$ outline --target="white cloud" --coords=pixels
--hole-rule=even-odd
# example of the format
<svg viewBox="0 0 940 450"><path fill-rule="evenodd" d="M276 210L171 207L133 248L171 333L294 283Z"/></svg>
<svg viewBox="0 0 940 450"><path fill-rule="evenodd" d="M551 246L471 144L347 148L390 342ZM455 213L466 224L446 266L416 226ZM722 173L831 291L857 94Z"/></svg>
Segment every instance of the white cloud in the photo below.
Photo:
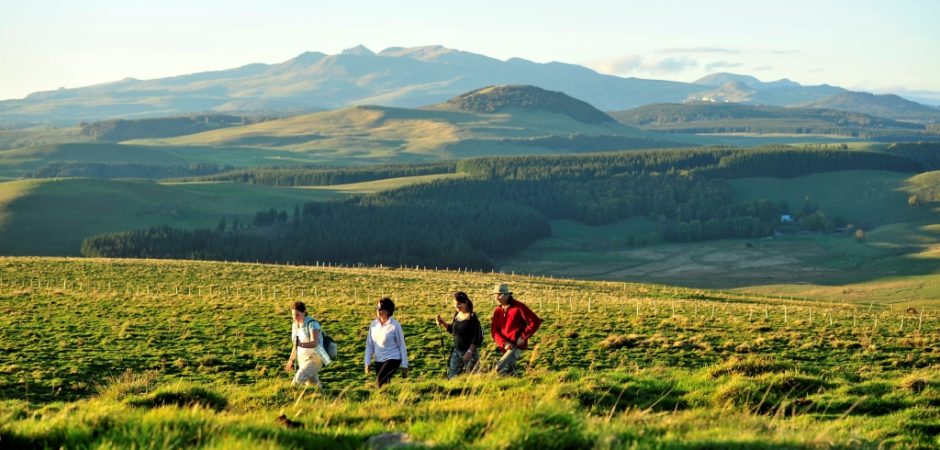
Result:
<svg viewBox="0 0 940 450"><path fill-rule="evenodd" d="M612 60L600 62L590 65L600 72L610 74L628 74L632 73L642 66L643 62L643 58L638 55L633 55Z"/></svg>
<svg viewBox="0 0 940 450"><path fill-rule="evenodd" d="M740 67L743 65L741 63L726 61L716 61L711 63L710 63L705 66L706 71L711 72L715 70L726 69Z"/></svg>
<svg viewBox="0 0 940 450"><path fill-rule="evenodd" d="M679 53L683 54L694 53L707 53L738 54L742 52L740 50L720 47L690 47L688 48L671 48L661 49L656 52L661 53Z"/></svg>
<svg viewBox="0 0 940 450"><path fill-rule="evenodd" d="M685 57L670 57L662 59L653 59L645 58L639 55L633 55L604 61L587 64L602 73L617 75L667 75L679 73L699 65L698 61Z"/></svg>
<svg viewBox="0 0 940 450"><path fill-rule="evenodd" d="M682 57L673 57L646 63L641 67L650 74L660 75L673 74L685 71L687 69L698 66L698 62L690 58Z"/></svg>

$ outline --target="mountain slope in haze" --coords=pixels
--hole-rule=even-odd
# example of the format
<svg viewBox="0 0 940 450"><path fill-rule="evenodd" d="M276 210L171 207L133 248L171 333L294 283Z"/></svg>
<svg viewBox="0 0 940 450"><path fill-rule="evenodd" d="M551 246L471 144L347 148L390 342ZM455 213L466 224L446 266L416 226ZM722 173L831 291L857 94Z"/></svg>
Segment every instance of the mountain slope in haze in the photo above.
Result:
<svg viewBox="0 0 940 450"><path fill-rule="evenodd" d="M129 79L85 87L33 93L25 99L0 101L0 123L55 121L73 124L80 120L168 115L209 111L224 112L269 110L302 112L318 109L330 109L358 104L376 104L401 107L414 107L441 102L465 92L495 84L529 84L569 93L602 109L622 109L656 101L678 101L702 87L686 83L618 77L601 74L581 66L556 62L540 63L514 58L505 61L438 46L407 48L394 47L375 53L361 46L333 55L309 52L279 64L251 64L233 69L150 80Z"/></svg>
<svg viewBox="0 0 940 450"><path fill-rule="evenodd" d="M896 95L890 94L876 95L870 93L845 91L809 104L808 107L819 108L824 108L862 113L899 120L935 123L940 122L940 111L934 108L904 99Z"/></svg>
<svg viewBox="0 0 940 450"><path fill-rule="evenodd" d="M230 146L253 147L393 162L411 162L476 156L611 150L682 145L664 140L654 134L623 125L586 103L561 93L528 86L493 86L464 94L446 102L419 109L411 109L382 106L360 106L297 116L250 125L221 129L168 139L133 141L140 144L182 146Z"/></svg>
<svg viewBox="0 0 940 450"><path fill-rule="evenodd" d="M834 94L845 92L845 89L827 85L805 86L787 79L783 79L770 82L764 82L752 76L728 73L715 73L697 80L693 83L705 87L702 91L696 93L688 98L690 100L720 102L727 102L782 106L795 106L820 100Z"/></svg>
<svg viewBox="0 0 940 450"><path fill-rule="evenodd" d="M662 104L648 105L630 110L609 113L622 123L651 130L687 133L778 133L801 134L835 134L858 137L864 135L881 135L886 133L913 134L927 131L925 125L904 122L845 111L814 108L791 108L724 103L685 103L681 104Z"/></svg>

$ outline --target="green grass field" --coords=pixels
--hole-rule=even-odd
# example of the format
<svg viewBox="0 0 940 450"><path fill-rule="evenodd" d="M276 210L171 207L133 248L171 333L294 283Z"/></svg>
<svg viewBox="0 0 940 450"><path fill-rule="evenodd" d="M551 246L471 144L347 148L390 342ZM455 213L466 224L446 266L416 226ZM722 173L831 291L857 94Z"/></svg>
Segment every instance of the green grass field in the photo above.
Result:
<svg viewBox="0 0 940 450"><path fill-rule="evenodd" d="M102 233L142 229L165 225L183 228L214 228L224 216L230 226L236 217L242 224L250 224L256 212L273 208L291 213L295 207L310 201L337 199L348 195L370 193L441 179L463 177L459 173L396 178L368 182L317 187L286 188L234 183L183 183L130 180L76 179L41 179L0 182L0 255L40 255L77 256L82 242L86 237Z"/></svg>
<svg viewBox="0 0 940 450"><path fill-rule="evenodd" d="M766 178L739 179L730 181L738 200L768 199L788 202L791 208L801 208L807 197L830 217L839 216L866 231L866 241L858 242L851 233L785 235L767 239L709 241L683 244L655 242L656 224L642 217L596 228L568 221L552 222L553 237L538 242L501 263L504 270L564 277L633 281L642 280L690 286L731 288L735 287L791 284L834 285L877 280L884 277L940 273L937 243L940 238L940 228L934 225L940 218L932 201L939 177L934 172L917 175L882 172L857 172L848 171L818 174L790 179ZM912 207L907 202L911 194L918 194L926 202L924 206ZM647 245L631 246L627 242L631 239L647 239Z"/></svg>
<svg viewBox="0 0 940 450"><path fill-rule="evenodd" d="M335 162L333 158L326 158L315 155L288 151L241 147L173 146L158 147L154 146L118 144L110 143L66 143L25 147L12 150L0 151L0 176L15 178L55 162L106 163L116 164L121 163L169 166L199 163L213 163L238 167L274 165L287 165Z"/></svg>
<svg viewBox="0 0 940 450"><path fill-rule="evenodd" d="M239 127L235 127L173 138L141 140L128 142L151 145L187 146L246 146L330 155L336 158L383 159L395 158L403 162L443 158L503 154L499 143L485 141L506 138L544 137L552 135L566 137L572 134L636 136L667 140L663 136L614 123L588 124L576 121L564 115L537 111L519 111L491 114L368 106L359 106L292 117ZM473 150L454 146L463 140L481 140ZM527 146L528 153L546 152L550 150ZM454 150L473 151L472 155L448 154Z"/></svg>
<svg viewBox="0 0 940 450"><path fill-rule="evenodd" d="M833 303L816 299L647 285L424 270L271 266L235 263L33 258L0 258L0 441L10 447L178 448L363 448L370 437L389 432L406 433L412 445L451 448L933 448L940 444L940 310L934 300L901 304ZM447 341L432 319L451 310L448 291L467 290L486 324L493 304L487 290L502 280L510 282L513 290L545 320L523 361L524 378L499 379L488 373L443 380ZM340 358L322 372L323 391L292 388L281 367L289 353L289 302L302 299L340 345ZM361 370L364 332L374 312L375 299L386 294L396 301L411 360L412 376L376 390ZM304 427L286 429L274 419L282 413ZM495 360L489 339L482 357L486 366Z"/></svg>
<svg viewBox="0 0 940 450"><path fill-rule="evenodd" d="M257 211L274 208L291 212L295 207L312 200L338 198L345 194L336 191L284 188L228 183L206 183L160 184L155 182L90 179L60 179L56 180L23 180L0 183L0 253L8 255L78 255L82 241L89 236L101 233L140 229L164 225L187 228L214 227L225 216L230 226L234 217L248 225Z"/></svg>
<svg viewBox="0 0 940 450"><path fill-rule="evenodd" d="M308 189L327 192L337 192L351 194L367 194L404 187L413 184L426 183L438 180L464 178L467 174L449 173L447 174L438 174L404 177L393 178L364 182L334 185L316 186L304 187Z"/></svg>

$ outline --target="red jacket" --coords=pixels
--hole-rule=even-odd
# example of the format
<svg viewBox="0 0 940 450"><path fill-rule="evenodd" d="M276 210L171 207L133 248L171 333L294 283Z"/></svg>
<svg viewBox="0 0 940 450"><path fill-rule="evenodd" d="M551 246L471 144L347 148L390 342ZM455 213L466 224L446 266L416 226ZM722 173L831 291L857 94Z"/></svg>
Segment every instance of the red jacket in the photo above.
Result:
<svg viewBox="0 0 940 450"><path fill-rule="evenodd" d="M497 306L493 313L491 324L491 334L497 346L502 350L507 342L516 345L517 340L520 336L524 339L522 345L517 345L518 349L528 349L527 341L540 327L542 320L524 304L512 298L505 312L502 306Z"/></svg>

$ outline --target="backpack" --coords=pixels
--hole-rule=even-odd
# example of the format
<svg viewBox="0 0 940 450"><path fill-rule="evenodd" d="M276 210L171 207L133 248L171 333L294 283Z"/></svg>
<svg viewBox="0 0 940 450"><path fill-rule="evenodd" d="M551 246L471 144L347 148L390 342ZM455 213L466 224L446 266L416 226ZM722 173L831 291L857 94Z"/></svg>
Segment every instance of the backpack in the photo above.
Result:
<svg viewBox="0 0 940 450"><path fill-rule="evenodd" d="M323 332L321 327L321 334L323 341L323 346L331 360L335 360L337 356L337 345L335 341L329 336Z"/></svg>
<svg viewBox="0 0 940 450"><path fill-rule="evenodd" d="M331 360L335 360L337 353L337 346L334 340L329 336L325 332L322 328L322 324L308 316L310 320L317 323L319 327L319 331L323 341L322 345L327 354Z"/></svg>

